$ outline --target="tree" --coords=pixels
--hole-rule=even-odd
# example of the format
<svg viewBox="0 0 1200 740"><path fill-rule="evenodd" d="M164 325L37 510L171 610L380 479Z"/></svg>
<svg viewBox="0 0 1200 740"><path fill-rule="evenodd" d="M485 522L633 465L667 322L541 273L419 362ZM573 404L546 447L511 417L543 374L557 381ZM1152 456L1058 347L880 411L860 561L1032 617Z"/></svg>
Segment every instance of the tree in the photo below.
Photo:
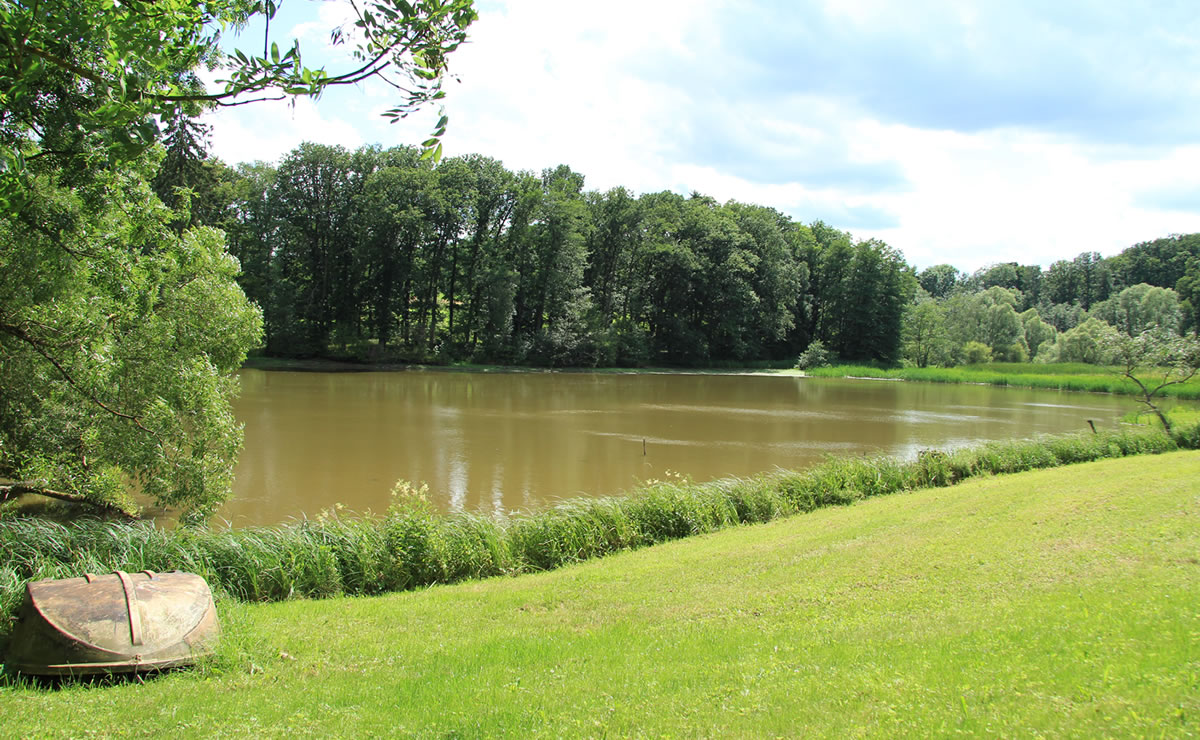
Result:
<svg viewBox="0 0 1200 740"><path fill-rule="evenodd" d="M1186 271L1190 262L1200 257L1200 234L1188 234L1171 236L1133 245L1110 260L1113 271L1121 285L1128 286L1144 283L1159 287L1174 287Z"/></svg>
<svg viewBox="0 0 1200 740"><path fill-rule="evenodd" d="M830 366L832 358L831 354L820 340L814 340L799 356L795 365L796 369L807 370L815 368Z"/></svg>
<svg viewBox="0 0 1200 740"><path fill-rule="evenodd" d="M1020 299L1014 290L996 286L978 293L953 295L946 305L947 319L951 334L960 347L969 342L981 343L989 348L992 356L1001 361L1016 360L1023 350L1023 326L1015 307Z"/></svg>
<svg viewBox="0 0 1200 740"><path fill-rule="evenodd" d="M487 335L491 346L511 335L513 303L513 274L502 245L504 232L510 225L517 201L516 178L497 160L480 156L471 156L465 160L474 173L474 202L471 210L473 217L470 240L470 249L464 273L467 301L465 319L458 324L463 335L464 353L468 355L475 352L482 335Z"/></svg>
<svg viewBox="0 0 1200 740"><path fill-rule="evenodd" d="M978 284L981 289L986 289L997 286L1014 290L1018 290L1020 279L1019 265L1013 261L1008 263L998 263L982 268L972 275L971 281Z"/></svg>
<svg viewBox="0 0 1200 740"><path fill-rule="evenodd" d="M1038 304L1041 300L1042 280L1043 276L1042 269L1039 265L1020 265L1018 269L1018 278L1016 287L1024 299L1022 306L1026 310Z"/></svg>
<svg viewBox="0 0 1200 740"><path fill-rule="evenodd" d="M980 295L984 309L983 332L980 339L992 349L994 357L1001 361L1021 361L1024 348L1023 326L1015 308L1019 300L1017 292L994 286Z"/></svg>
<svg viewBox="0 0 1200 740"><path fill-rule="evenodd" d="M542 359L557 364L575 364L591 349L585 336L587 314L591 309L591 297L582 283L586 266L585 224L588 213L582 195L584 177L563 164L555 168L543 170L537 221L530 230L531 258L522 272L517 301L517 325L536 345L535 349Z"/></svg>
<svg viewBox="0 0 1200 740"><path fill-rule="evenodd" d="M431 227L422 206L423 194L432 187L432 172L426 167L419 167L415 166L385 166L368 175L360 192L355 195L353 214L359 271L362 281L361 297L380 348L386 349L399 329L401 340L407 342L410 338L410 308L412 301L418 251L425 242Z"/></svg>
<svg viewBox="0 0 1200 740"><path fill-rule="evenodd" d="M164 122L166 127L163 143L166 155L151 183L156 194L163 203L180 213L172 226L181 233L187 227L201 225L213 225L220 215L213 208L219 207L213 192L217 189L221 164L208 159L207 150L210 127L197 119L175 110Z"/></svg>
<svg viewBox="0 0 1200 740"><path fill-rule="evenodd" d="M806 270L794 258L787 236L791 224L787 217L773 209L731 202L724 205L724 210L733 214L738 228L746 238L744 247L750 254L748 260L754 266L754 273L750 280L752 290L756 298L756 311L745 329L753 338L750 348L750 356L761 357L769 348L782 345L795 324L795 307L807 280Z"/></svg>
<svg viewBox="0 0 1200 740"><path fill-rule="evenodd" d="M919 274L918 279L922 288L928 292L934 299L941 299L946 297L964 280L961 272L949 264L941 264L927 268Z"/></svg>
<svg viewBox="0 0 1200 740"><path fill-rule="evenodd" d="M462 41L475 15L470 0L376 1L356 5L356 30L345 38L357 46L358 66L337 75L304 67L297 44L282 53L269 35L276 2L161 0L41 0L0 2L0 266L5 276L0 292L0 477L18 482L0 486L0 502L30 491L129 513L134 507L131 488L161 505L180 507L186 519L202 518L227 496L241 436L229 407L237 383L231 374L261 335L261 316L234 282L239 264L225 251L222 233L192 224L162 205L148 185L163 154L155 148L159 120L169 121L168 145L178 157L165 174L164 195L190 187L187 160L196 138L183 120L204 105L238 105L260 99L317 94L331 86L383 77L401 88L402 101L388 113L396 118L440 98L447 57ZM265 24L262 54L222 54L218 44L221 30L253 22ZM216 90L205 89L196 73L204 65L225 75ZM426 147L436 158L444 116Z"/></svg>
<svg viewBox="0 0 1200 740"><path fill-rule="evenodd" d="M1124 289L1117 295L1095 305L1089 313L1110 324L1127 335L1136 336L1147 330L1161 329L1177 334L1182 320L1179 296L1174 290L1141 283Z"/></svg>
<svg viewBox="0 0 1200 740"><path fill-rule="evenodd" d="M950 338L947 330L945 311L939 303L927 295L923 295L907 308L904 315L903 326L903 358L922 368L932 365L945 365L951 363Z"/></svg>
<svg viewBox="0 0 1200 740"><path fill-rule="evenodd" d="M1030 360L1038 359L1041 349L1045 346L1051 346L1057 335L1057 330L1051 325L1042 320L1037 309L1032 308L1020 314L1023 328L1024 342L1028 350Z"/></svg>
<svg viewBox="0 0 1200 740"><path fill-rule="evenodd" d="M634 247L640 236L640 214L637 202L625 188L617 187L602 194L592 194L588 203L594 227L589 234L587 248L589 259L584 281L591 287L597 309L606 319L613 319L617 311L617 303L622 287L622 278L628 274L628 264L634 253Z"/></svg>
<svg viewBox="0 0 1200 740"><path fill-rule="evenodd" d="M646 236L640 262L639 312L647 326L653 358L674 362L693 362L708 356L707 344L698 329L695 318L699 313L699 300L695 286L702 264L688 242L680 238L685 202L681 196L668 192L643 195L641 199Z"/></svg>
<svg viewBox="0 0 1200 740"><path fill-rule="evenodd" d="M1193 258L1188 264L1184 274L1176 281L1175 289L1181 300L1181 311L1184 317L1184 328L1195 334L1200 333L1200 259Z"/></svg>
<svg viewBox="0 0 1200 740"><path fill-rule="evenodd" d="M836 348L842 358L853 360L863 360L892 364L899 360L902 336L902 320L907 298L905 294L903 273L906 268L901 255L885 243L873 239L856 243L847 279L848 283L843 294L848 303L843 310L844 320L840 346Z"/></svg>
<svg viewBox="0 0 1200 740"><path fill-rule="evenodd" d="M966 363L972 365L985 364L991 361L993 357L992 350L988 345L975 341L968 341L963 347L963 352Z"/></svg>
<svg viewBox="0 0 1200 740"><path fill-rule="evenodd" d="M693 321L703 335L707 358L744 359L754 351L757 320L765 318L754 282L761 259L752 249L753 239L741 231L731 215L730 209L720 207L713 199L694 194L684 204L682 227L679 235L681 240L689 243L701 266L694 282L696 302Z"/></svg>
<svg viewBox="0 0 1200 740"><path fill-rule="evenodd" d="M1053 263L1045 273L1043 277L1043 296L1049 304L1077 305L1077 292L1071 262L1066 260L1060 260ZM1065 330L1059 327L1060 331Z"/></svg>
<svg viewBox="0 0 1200 740"><path fill-rule="evenodd" d="M442 352L446 349L438 338L441 325L441 306L444 300L448 305L450 319L445 333L450 334L453 328L453 311L455 303L455 287L458 271L458 256L469 219L467 205L473 198L474 175L462 160L457 158L444 162L434 171L429 186L421 196L422 207L429 225L428 244L422 255L424 259L418 261L418 325L425 330L424 349L426 353Z"/></svg>
<svg viewBox="0 0 1200 740"><path fill-rule="evenodd" d="M98 172L86 188L63 189L52 173L34 175L29 205L20 217L0 220L0 271L21 280L5 280L0 291L0 387L5 388L0 407L0 476L20 482L15 486L0 486L0 501L30 491L128 513L137 507L126 489L129 482L160 505L183 507L185 514L204 515L227 495L241 438L227 401L237 386L232 374L261 333L261 318L234 282L238 263L225 252L222 233L206 227L177 234L169 228L172 213L154 199L146 182L148 162Z"/></svg>
<svg viewBox="0 0 1200 740"><path fill-rule="evenodd" d="M1106 364L1112 359L1111 348L1119 332L1108 324L1098 319L1090 318L1072 329L1059 335L1057 342L1057 357L1060 362L1075 362L1098 365Z"/></svg>
<svg viewBox="0 0 1200 740"><path fill-rule="evenodd" d="M1038 313L1043 320L1060 332L1068 331L1088 319L1088 313L1076 304L1044 303L1039 306Z"/></svg>
<svg viewBox="0 0 1200 740"><path fill-rule="evenodd" d="M1145 331L1133 337L1125 334L1115 334L1108 339L1108 350L1116 360L1118 373L1136 386L1140 400L1159 419L1167 433L1171 433L1171 425L1168 417L1161 409L1156 401L1167 387L1188 382L1200 371L1200 341L1193 337L1182 337L1160 329Z"/></svg>
<svg viewBox="0 0 1200 740"><path fill-rule="evenodd" d="M812 338L821 340L835 355L840 355L844 342L846 311L850 308L846 290L849 281L847 276L853 254L851 234L836 229L820 221L808 225L814 240L810 268L813 279L814 298L809 319L813 325Z"/></svg>
<svg viewBox="0 0 1200 740"><path fill-rule="evenodd" d="M213 224L225 232L230 253L239 260L241 271L238 282L248 298L263 309L267 348L278 345L277 338L288 329L280 325L278 264L273 261L279 238L279 224L275 194L276 168L263 162L240 164L235 170L222 172L225 180L218 188L225 203L221 217Z"/></svg>
<svg viewBox="0 0 1200 740"><path fill-rule="evenodd" d="M351 210L354 200L361 191L368 166L342 147L305 143L285 157L277 172L273 196L280 229L274 249L280 281L279 290L287 293L290 299L274 307L286 311L299 331L291 339L300 343L289 347L274 347L292 354L325 354L337 328L342 340L355 332L360 314L359 283L352 249Z"/></svg>

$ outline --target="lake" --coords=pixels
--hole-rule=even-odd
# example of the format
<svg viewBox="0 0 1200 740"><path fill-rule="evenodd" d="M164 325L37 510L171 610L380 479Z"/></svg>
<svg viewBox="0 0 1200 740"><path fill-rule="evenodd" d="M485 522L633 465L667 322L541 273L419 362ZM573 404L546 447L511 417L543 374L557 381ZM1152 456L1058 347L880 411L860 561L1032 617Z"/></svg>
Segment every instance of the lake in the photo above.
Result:
<svg viewBox="0 0 1200 740"><path fill-rule="evenodd" d="M697 481L809 466L829 455L914 455L923 448L949 448L991 440L1087 429L1088 418L1109 427L1135 406L1130 398L979 386L746 375L424 371L329 373L244 370L234 412L245 425L245 446L236 471L234 497L218 514L237 526L276 523L300 516L314 516L340 502L350 511L382 513L388 506L390 490L397 479L426 483L439 510L493 513L543 508L570 497L619 494L646 480L683 475Z"/></svg>

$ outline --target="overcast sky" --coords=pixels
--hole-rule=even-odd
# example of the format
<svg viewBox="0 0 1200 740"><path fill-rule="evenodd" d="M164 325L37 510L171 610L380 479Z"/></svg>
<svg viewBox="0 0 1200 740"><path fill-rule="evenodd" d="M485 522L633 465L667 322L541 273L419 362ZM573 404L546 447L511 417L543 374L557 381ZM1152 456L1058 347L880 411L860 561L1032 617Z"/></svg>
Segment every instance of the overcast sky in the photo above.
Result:
<svg viewBox="0 0 1200 740"><path fill-rule="evenodd" d="M563 0L477 0L480 19L470 28L470 43L451 56L451 69L462 81L448 84L446 156L478 152L501 160L511 170L539 170L562 163L585 175L588 190L624 186L638 193L672 190L772 206L805 223L819 219L862 238L877 237L900 249L918 269L945 261L968 271L1000 260L1043 265L1093 250L1109 256L1138 241L1200 230L1200 7L1192 0L1174 2L1083 0L812 0L651 0L580 3ZM416 144L428 136L433 118L412 118L392 126L377 115L395 102L384 85L331 92L315 103L259 104L214 113L213 153L227 161L276 160L304 140L346 146ZM298 37L310 67L346 11L336 3L288 0L274 25L282 38ZM336 71L339 51L328 51L328 70Z"/></svg>

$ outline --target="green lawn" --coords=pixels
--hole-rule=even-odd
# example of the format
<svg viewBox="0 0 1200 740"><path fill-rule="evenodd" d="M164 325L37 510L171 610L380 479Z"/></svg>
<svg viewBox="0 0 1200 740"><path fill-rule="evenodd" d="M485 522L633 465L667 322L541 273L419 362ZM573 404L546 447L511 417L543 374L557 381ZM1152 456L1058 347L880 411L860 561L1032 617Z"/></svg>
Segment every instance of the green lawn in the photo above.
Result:
<svg viewBox="0 0 1200 740"><path fill-rule="evenodd" d="M1200 453L1191 451L1114 460L970 482L955 487L891 496L631 552L546 573L385 596L255 605L221 604L227 637L221 658L206 669L158 677L144 685L74 686L53 690L10 684L0 689L0 735L385 736L473 737L477 736L712 737L949 735L1183 737L1200 735Z"/></svg>

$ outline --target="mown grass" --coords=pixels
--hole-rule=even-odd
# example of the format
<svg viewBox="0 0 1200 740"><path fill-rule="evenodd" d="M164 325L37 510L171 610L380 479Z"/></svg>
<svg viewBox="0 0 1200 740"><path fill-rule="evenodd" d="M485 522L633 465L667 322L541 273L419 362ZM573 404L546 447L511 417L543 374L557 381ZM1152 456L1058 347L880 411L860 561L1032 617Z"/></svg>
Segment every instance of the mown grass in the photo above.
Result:
<svg viewBox="0 0 1200 740"><path fill-rule="evenodd" d="M217 659L199 670L169 674L146 682L42 689L19 680L0 685L0 726L8 736L337 737L874 737L962 735L996 737L1191 737L1200 732L1200 561L1200 454L1175 453L971 481L962 486L866 500L752 527L741 527L554 571L369 598L341 598L254 605L222 601L226 640ZM596 514L616 537L628 527L606 508Z"/></svg>
<svg viewBox="0 0 1200 740"><path fill-rule="evenodd" d="M84 520L65 524L35 517L0 518L0 614L11 615L22 600L24 584L30 580L81 576L87 572L185 570L203 575L218 593L248 602L352 595L373 595L459 581L548 570L612 553L897 492L951 485L974 477L1031 470L1099 459L1200 447L1200 426L1183 426L1172 436L1147 428L993 443L947 453L926 450L914 460L887 458L833 458L811 469L702 483L679 480L655 482L625 498L578 499L548 510L502 520L473 514L446 516L436 513L420 492L405 486L386 516L373 518L327 515L282 526L233 529L163 529L149 522L129 524ZM10 625L0 621L0 650Z"/></svg>

